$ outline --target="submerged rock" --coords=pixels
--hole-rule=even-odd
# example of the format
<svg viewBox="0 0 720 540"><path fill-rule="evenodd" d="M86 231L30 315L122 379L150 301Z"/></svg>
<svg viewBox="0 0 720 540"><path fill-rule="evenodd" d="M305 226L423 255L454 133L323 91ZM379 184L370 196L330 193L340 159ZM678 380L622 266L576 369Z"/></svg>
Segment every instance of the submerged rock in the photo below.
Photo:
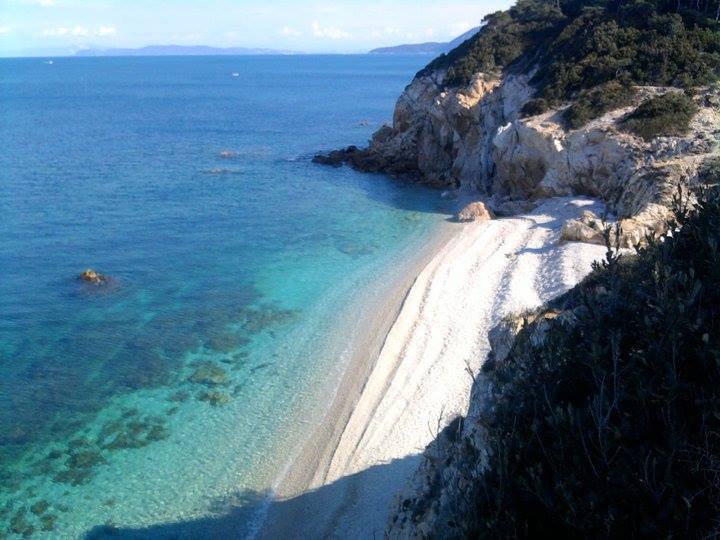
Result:
<svg viewBox="0 0 720 540"><path fill-rule="evenodd" d="M241 171L235 169L221 168L213 168L205 171L206 174L215 175L234 175L241 174Z"/></svg>
<svg viewBox="0 0 720 540"><path fill-rule="evenodd" d="M74 469L80 468L85 469L94 467L96 465L106 462L101 453L95 450L86 450L73 454L67 459L67 467Z"/></svg>
<svg viewBox="0 0 720 540"><path fill-rule="evenodd" d="M194 383L201 384L208 386L216 386L225 385L229 382L227 372L221 367L210 363L206 363L195 371L189 380Z"/></svg>
<svg viewBox="0 0 720 540"><path fill-rule="evenodd" d="M228 404L233 400L229 395L219 391L215 390L210 391L206 391L201 393L197 398L201 401L207 402L211 405L215 407L223 406Z"/></svg>
<svg viewBox="0 0 720 540"><path fill-rule="evenodd" d="M207 338L205 342L206 347L218 352L225 353L232 352L241 347L248 344L249 340L246 338L230 332L221 332L219 333L214 333Z"/></svg>
<svg viewBox="0 0 720 540"><path fill-rule="evenodd" d="M34 534L35 530L31 523L27 522L25 509L20 509L13 517L10 522L10 532L14 533L26 538L31 536Z"/></svg>
<svg viewBox="0 0 720 540"><path fill-rule="evenodd" d="M188 392L184 391L179 391L175 392L169 396L168 397L168 401L178 403L182 402L187 401L190 396Z"/></svg>
<svg viewBox="0 0 720 540"><path fill-rule="evenodd" d="M44 500L40 500L32 505L30 508L30 511L37 516L44 514L48 510L50 506L48 502Z"/></svg>
<svg viewBox="0 0 720 540"><path fill-rule="evenodd" d="M133 449L142 448L149 445L154 442L169 438L169 432L165 425L165 419L155 416L149 416L138 419L125 420L121 419L117 419L107 423L101 431L100 436L99 443L102 448L108 450Z"/></svg>
<svg viewBox="0 0 720 540"><path fill-rule="evenodd" d="M475 201L465 206L457 215L457 221L462 222L485 221L493 219L495 217L491 210L487 207L485 203L481 201Z"/></svg>
<svg viewBox="0 0 720 540"><path fill-rule="evenodd" d="M47 514L40 517L40 521L42 526L42 530L46 532L54 531L55 527L55 523L57 519L57 516L51 514Z"/></svg>

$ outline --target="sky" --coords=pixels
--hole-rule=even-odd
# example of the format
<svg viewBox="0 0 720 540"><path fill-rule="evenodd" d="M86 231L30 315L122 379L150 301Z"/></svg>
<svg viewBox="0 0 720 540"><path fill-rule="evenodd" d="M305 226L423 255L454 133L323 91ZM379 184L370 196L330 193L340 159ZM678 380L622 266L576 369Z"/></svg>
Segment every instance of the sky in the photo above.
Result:
<svg viewBox="0 0 720 540"><path fill-rule="evenodd" d="M512 2L508 0L447 1L439 0L350 0L346 1L252 0L186 0L170 1L148 0L0 0L0 51L1 55L69 53L81 48L135 47L164 44L258 47L313 52L357 53L381 46L430 41L448 41L479 24L487 13L507 8Z"/></svg>

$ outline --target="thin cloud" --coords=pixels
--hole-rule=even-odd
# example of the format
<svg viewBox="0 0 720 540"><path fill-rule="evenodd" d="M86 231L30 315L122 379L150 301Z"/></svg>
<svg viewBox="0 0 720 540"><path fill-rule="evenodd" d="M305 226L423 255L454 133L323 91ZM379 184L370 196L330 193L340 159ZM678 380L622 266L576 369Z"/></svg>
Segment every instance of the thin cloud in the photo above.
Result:
<svg viewBox="0 0 720 540"><path fill-rule="evenodd" d="M81 37L106 37L117 33L116 27L106 26L101 26L95 30L91 30L83 26L77 25L76 26L70 27L63 26L54 28L50 28L43 30L42 35L48 37L62 37L66 36Z"/></svg>
<svg viewBox="0 0 720 540"><path fill-rule="evenodd" d="M285 26L281 29L280 33L284 36L293 37L299 37L303 35L303 33L299 30L286 26Z"/></svg>
<svg viewBox="0 0 720 540"><path fill-rule="evenodd" d="M318 21L314 21L312 24L313 36L317 38L324 38L336 40L347 39L353 36L351 34L340 29L335 27L322 27Z"/></svg>

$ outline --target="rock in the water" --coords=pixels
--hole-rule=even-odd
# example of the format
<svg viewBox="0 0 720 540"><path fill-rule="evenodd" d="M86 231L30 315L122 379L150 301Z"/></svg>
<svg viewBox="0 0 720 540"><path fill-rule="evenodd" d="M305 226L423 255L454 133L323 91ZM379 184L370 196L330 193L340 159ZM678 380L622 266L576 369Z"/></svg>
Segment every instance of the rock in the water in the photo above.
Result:
<svg viewBox="0 0 720 540"><path fill-rule="evenodd" d="M348 148L332 151L327 154L319 154L314 156L312 162L320 164L338 167L346 163L350 163L355 155L362 151L356 146L349 146Z"/></svg>
<svg viewBox="0 0 720 540"><path fill-rule="evenodd" d="M106 283L108 281L108 277L92 269L86 269L79 276L82 281L98 285Z"/></svg>
<svg viewBox="0 0 720 540"><path fill-rule="evenodd" d="M460 222L485 221L493 219L495 217L490 209L481 201L475 201L465 206L457 215L457 220Z"/></svg>

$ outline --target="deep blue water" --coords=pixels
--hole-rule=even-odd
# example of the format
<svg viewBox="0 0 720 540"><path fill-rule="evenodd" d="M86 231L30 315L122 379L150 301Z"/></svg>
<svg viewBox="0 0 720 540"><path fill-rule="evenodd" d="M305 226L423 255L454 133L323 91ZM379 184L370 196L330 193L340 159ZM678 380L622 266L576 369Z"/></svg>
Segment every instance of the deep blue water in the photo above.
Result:
<svg viewBox="0 0 720 540"><path fill-rule="evenodd" d="M0 61L0 505L0 535L79 539L102 526L138 529L228 512L243 494L268 492L308 431L298 420L318 412L345 364L344 343L352 329L337 315L358 297L378 286L386 270L395 268L428 239L444 217L437 193L372 175L314 165L309 159L314 151L364 143L378 126L391 118L395 97L428 58L363 56L290 57L110 58L9 59ZM88 266L112 277L102 287L80 283L77 275Z"/></svg>

